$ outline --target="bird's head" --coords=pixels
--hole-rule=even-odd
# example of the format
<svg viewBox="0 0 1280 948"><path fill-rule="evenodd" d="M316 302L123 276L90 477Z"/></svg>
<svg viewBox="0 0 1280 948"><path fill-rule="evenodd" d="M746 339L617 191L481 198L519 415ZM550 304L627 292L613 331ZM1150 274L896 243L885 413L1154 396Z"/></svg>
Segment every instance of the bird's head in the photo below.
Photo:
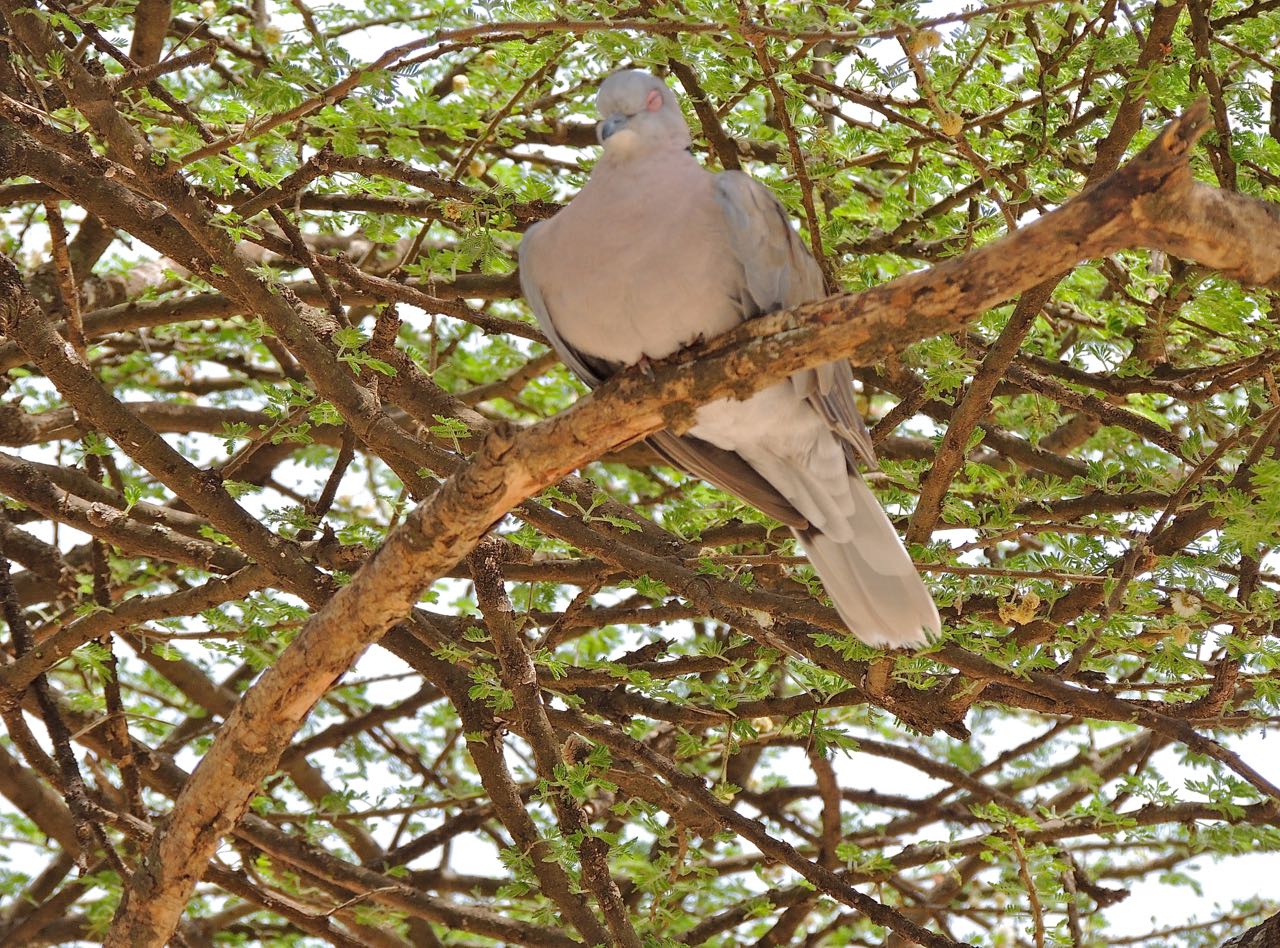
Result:
<svg viewBox="0 0 1280 948"><path fill-rule="evenodd" d="M689 129L673 92L661 79L643 70L624 70L611 75L601 84L596 101L601 120L597 127L597 137L606 150L606 154L638 151L671 146L687 148L691 141Z"/></svg>

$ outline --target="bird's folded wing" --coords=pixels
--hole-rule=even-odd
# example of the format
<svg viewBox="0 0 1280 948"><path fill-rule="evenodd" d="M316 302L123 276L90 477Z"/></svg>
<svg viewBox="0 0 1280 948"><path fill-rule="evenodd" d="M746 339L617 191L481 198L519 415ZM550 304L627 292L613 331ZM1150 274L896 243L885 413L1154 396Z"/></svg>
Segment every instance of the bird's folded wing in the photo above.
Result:
<svg viewBox="0 0 1280 948"><path fill-rule="evenodd" d="M565 365L589 386L593 388L601 383L611 372L607 363L587 356L568 345L558 331L545 303L531 252L536 241L545 236L544 222L540 222L529 229L522 238L518 252L520 265L518 274L522 292L544 334Z"/></svg>
<svg viewBox="0 0 1280 948"><path fill-rule="evenodd" d="M661 431L647 438L649 445L670 464L737 496L769 516L794 529L802 530L808 528L808 522L775 488L737 454L720 449L709 443L689 435L680 436L668 431Z"/></svg>
<svg viewBox="0 0 1280 948"><path fill-rule="evenodd" d="M715 176L714 195L724 215L730 247L744 269L745 287L757 315L792 306L824 296L823 276L820 269L791 226L787 211L767 187L742 172L728 171Z"/></svg>
<svg viewBox="0 0 1280 948"><path fill-rule="evenodd" d="M792 227L787 212L770 189L741 172L731 171L716 175L715 196L724 213L731 247L742 265L753 316L792 307L825 295L821 270ZM794 374L791 379L799 394L807 399L858 459L873 467L876 463L872 440L854 402L852 372L846 360L840 360Z"/></svg>
<svg viewBox="0 0 1280 948"><path fill-rule="evenodd" d="M851 460L860 461L871 469L878 469L878 464L871 435L855 404L852 369L847 360L840 360L796 373L790 378L798 391L819 411L830 429L838 435L846 447L846 453L852 452Z"/></svg>

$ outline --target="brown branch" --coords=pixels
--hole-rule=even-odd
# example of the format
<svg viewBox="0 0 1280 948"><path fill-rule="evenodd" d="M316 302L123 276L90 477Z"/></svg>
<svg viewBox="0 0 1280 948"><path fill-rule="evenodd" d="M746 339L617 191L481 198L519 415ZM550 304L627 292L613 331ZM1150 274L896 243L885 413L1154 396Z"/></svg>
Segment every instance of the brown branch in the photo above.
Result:
<svg viewBox="0 0 1280 948"><path fill-rule="evenodd" d="M982 416L986 414L993 393L1016 354L1052 287L1033 289L1022 297L996 341L992 344L954 413L931 466L921 479L919 498L906 533L908 543L925 543L932 534L941 513L942 504L953 479L966 459L969 438Z"/></svg>
<svg viewBox="0 0 1280 948"><path fill-rule="evenodd" d="M50 231L54 263L58 276L58 282L66 312L66 328L68 341L77 352L83 355L85 347L85 337L80 305L79 282L74 274L67 246L67 231L57 201L50 201L45 204L47 223Z"/></svg>
<svg viewBox="0 0 1280 948"><path fill-rule="evenodd" d="M168 31L172 14L172 0L140 0L135 10L135 26L129 50L129 58L144 67L159 63L163 47L164 38Z"/></svg>
<svg viewBox="0 0 1280 948"><path fill-rule="evenodd" d="M61 715L48 680L42 674L33 681L36 705L54 748L53 760L59 784L70 807L73 820L77 860L82 867L87 867L92 853L99 847L110 851L111 846L94 817L83 778L71 746L71 733ZM31 652L33 644L26 621L13 589L8 558L0 548L0 606L9 629L13 653L20 657ZM22 748L31 766L46 769L50 776L54 773L38 747L33 747L25 726L15 712L16 701L10 696L1 705L9 733ZM21 739L17 736L20 731L25 736Z"/></svg>
<svg viewBox="0 0 1280 948"><path fill-rule="evenodd" d="M1280 914L1272 916L1261 923L1231 938L1222 944L1221 948L1271 948L1280 942Z"/></svg>
<svg viewBox="0 0 1280 948"><path fill-rule="evenodd" d="M726 170L740 170L741 164L735 144L725 131L715 110L701 86L693 69L685 63L672 57L668 62L668 66L673 74L679 79L698 117L703 133L717 158L722 168Z"/></svg>
<svg viewBox="0 0 1280 948"><path fill-rule="evenodd" d="M1043 910L1027 858L1016 828L1011 825L1007 830L1018 864L1020 877L1027 892L1033 918L1035 943L1036 948L1044 948L1046 934L1043 914Z"/></svg>
<svg viewBox="0 0 1280 948"><path fill-rule="evenodd" d="M218 49L213 45L205 45L191 52L167 58L127 72L113 80L113 86L116 90L121 91L149 84L164 75L194 66L210 64L214 59ZM138 63L146 62L131 50L131 59ZM139 15L143 11L139 4Z"/></svg>
<svg viewBox="0 0 1280 948"><path fill-rule="evenodd" d="M833 766L821 753L814 749L809 749L808 754L810 765L814 772L819 793L822 799L822 850L820 856L820 863L827 868L834 869L840 864L837 848L844 835L841 817L841 798L839 786Z"/></svg>
<svg viewBox="0 0 1280 948"><path fill-rule="evenodd" d="M752 27L743 30L744 37L749 41L764 78L764 82L773 98L774 111L788 144L791 168L800 186L801 198L805 212L811 250L822 271L825 285L830 289L835 287L836 283L822 241L821 224L817 212L813 193L814 187L799 145L796 132L786 108L786 99L777 78L777 68L768 50L763 33ZM739 8L744 21L749 19L746 3L740 3Z"/></svg>
<svg viewBox="0 0 1280 948"><path fill-rule="evenodd" d="M0 453L0 489L8 496L22 502L51 520L67 524L118 546L127 551L217 572L232 573L246 564L243 554L227 547L177 534L172 530L157 523L147 524L138 513L125 513L121 507L83 499L58 486L33 463Z"/></svg>
<svg viewBox="0 0 1280 948"><path fill-rule="evenodd" d="M1192 40L1198 61L1192 69L1191 89L1195 91L1197 78L1202 80L1210 98L1217 140L1207 148L1221 188L1233 191L1237 189L1237 171L1235 161L1231 155L1231 133L1229 115L1223 95L1222 81L1215 70L1210 40L1209 14L1212 7L1201 0L1192 0L1188 5Z"/></svg>
<svg viewBox="0 0 1280 948"><path fill-rule="evenodd" d="M608 844L591 833L580 803L565 789L554 789L565 762L542 700L535 668L514 618L513 607L505 591L500 566L500 544L493 539L480 543L469 557L478 602L494 644L504 681L510 689L522 732L526 735L533 750L536 770L551 795L563 836L567 839L577 838L583 876L603 911L614 944L628 948L639 948L641 942L633 927L616 885L608 871Z"/></svg>

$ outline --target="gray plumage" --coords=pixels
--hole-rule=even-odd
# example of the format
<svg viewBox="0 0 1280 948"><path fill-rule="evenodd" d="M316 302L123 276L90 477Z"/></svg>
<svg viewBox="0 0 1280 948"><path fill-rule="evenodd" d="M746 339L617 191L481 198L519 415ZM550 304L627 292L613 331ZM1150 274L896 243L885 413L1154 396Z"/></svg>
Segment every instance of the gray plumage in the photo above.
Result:
<svg viewBox="0 0 1280 948"><path fill-rule="evenodd" d="M520 246L520 276L524 293L544 332L568 367L593 387L624 365L666 356L694 342L723 333L743 320L824 296L821 271L792 228L784 208L767 188L741 172L709 173L690 155L690 133L673 93L659 78L633 69L614 74L603 83L597 98L603 154L583 190L556 216L529 229ZM799 373L744 400L724 399L701 407L687 435L658 432L649 442L667 461L736 495L790 527L808 555L844 621L858 638L875 645L918 645L941 629L937 610L889 520L856 470L858 460L874 465L873 444L854 403L851 367L843 359Z"/></svg>

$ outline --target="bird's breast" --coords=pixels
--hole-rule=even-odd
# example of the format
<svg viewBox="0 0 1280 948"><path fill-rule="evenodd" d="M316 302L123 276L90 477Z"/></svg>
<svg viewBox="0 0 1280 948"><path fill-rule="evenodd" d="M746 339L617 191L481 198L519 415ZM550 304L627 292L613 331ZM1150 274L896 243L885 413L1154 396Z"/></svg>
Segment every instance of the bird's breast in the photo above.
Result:
<svg viewBox="0 0 1280 948"><path fill-rule="evenodd" d="M699 170L701 178L689 182L637 181L602 192L589 186L555 220L556 269L573 275L543 287L545 302L560 335L575 349L612 362L632 364L644 357L660 359L700 339L726 331L743 319L740 299L741 266L729 246L722 215L708 187L710 177Z"/></svg>

